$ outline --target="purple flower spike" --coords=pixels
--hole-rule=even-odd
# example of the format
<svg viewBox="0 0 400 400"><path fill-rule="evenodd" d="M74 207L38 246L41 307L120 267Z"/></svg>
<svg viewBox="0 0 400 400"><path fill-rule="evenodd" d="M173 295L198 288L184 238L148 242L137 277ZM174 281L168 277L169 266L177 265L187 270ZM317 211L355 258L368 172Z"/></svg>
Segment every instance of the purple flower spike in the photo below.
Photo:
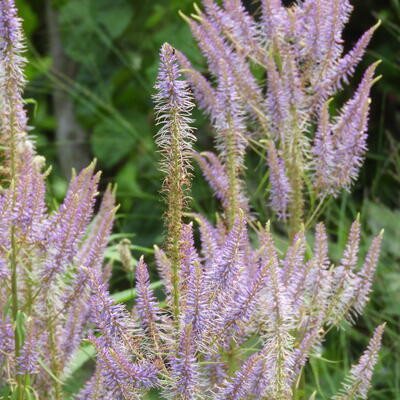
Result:
<svg viewBox="0 0 400 400"><path fill-rule="evenodd" d="M340 392L332 398L334 400L349 400L357 398L358 399L366 400L371 383L374 367L378 360L378 353L380 348L385 325L384 324L377 327L368 345L367 349L361 357L358 363L352 366L349 374L343 384Z"/></svg>
<svg viewBox="0 0 400 400"><path fill-rule="evenodd" d="M18 165L21 159L26 155L33 152L33 143L27 138L27 117L23 104L22 93L25 86L25 79L23 71L26 61L22 54L25 49L20 18L17 15L17 10L13 0L3 0L0 5L0 95L2 102L0 113L0 125L2 130L0 140L1 144L10 150L1 152L5 157L11 174L12 169L18 170ZM14 163L13 167L10 163Z"/></svg>
<svg viewBox="0 0 400 400"><path fill-rule="evenodd" d="M182 68L182 71L185 75L187 79L190 84L197 102L202 109L205 110L214 120L213 113L215 111L216 103L216 95L214 89L204 76L193 68L190 62L186 57L186 56L177 50L176 51L176 56L179 63Z"/></svg>
<svg viewBox="0 0 400 400"><path fill-rule="evenodd" d="M285 167L283 159L280 158L277 152L274 144L271 141L268 150L268 163L270 171L271 192L270 196L271 206L278 216L283 219L288 217L287 210L290 201L291 189L289 181L286 175Z"/></svg>
<svg viewBox="0 0 400 400"><path fill-rule="evenodd" d="M159 319L159 310L157 301L150 287L149 274L142 255L136 268L137 292L136 308L143 328L147 331L154 342L156 346L160 337L156 323Z"/></svg>
<svg viewBox="0 0 400 400"><path fill-rule="evenodd" d="M108 294L107 285L102 282L98 274L92 273L88 282L93 293L93 295L90 300L91 319L98 329L104 336L109 344L120 338L126 337L130 332L131 328L131 324L129 320L129 316L122 304L115 304Z"/></svg>
<svg viewBox="0 0 400 400"><path fill-rule="evenodd" d="M121 396L121 398L129 398L135 394L137 395L141 392L137 389L141 387L149 388L155 386L157 382L157 378L158 370L152 363L132 363L120 349L110 346L105 342L91 335L90 340L98 352L99 361L102 366L102 375L107 388L114 396Z"/></svg>
<svg viewBox="0 0 400 400"><path fill-rule="evenodd" d="M46 231L43 234L43 240L47 241L48 256L43 277L43 283L46 284L52 281L56 275L64 271L72 260L73 256L77 250L78 244L82 239L93 212L94 203L97 192L97 185L99 178L99 174L93 175L94 163L81 172L71 183L69 190L64 201L57 212L48 222Z"/></svg>
<svg viewBox="0 0 400 400"><path fill-rule="evenodd" d="M334 144L336 149L335 159L334 161L336 167L332 174L336 180L336 187L341 187L348 188L357 176L367 149L366 136L370 105L371 101L369 97L371 88L376 81L374 75L376 68L379 63L375 63L367 69L354 97L345 104L336 123L332 128Z"/></svg>
<svg viewBox="0 0 400 400"><path fill-rule="evenodd" d="M241 368L236 373L233 380L230 382L225 384L225 388L221 389L216 398L216 399L221 400L240 400L246 398L251 388L254 383L254 378L256 377L258 370L257 366L260 356L259 354L255 354L245 361Z"/></svg>
<svg viewBox="0 0 400 400"><path fill-rule="evenodd" d="M367 255L364 263L361 269L357 274L359 281L359 285L356 291L355 296L355 302L354 307L358 314L361 314L365 306L369 299L369 297L372 287L372 283L378 262L380 253L380 249L383 236L383 230L373 241L371 245Z"/></svg>
<svg viewBox="0 0 400 400"><path fill-rule="evenodd" d="M238 278L238 274L243 262L246 233L246 220L243 213L236 219L232 230L227 237L224 245L209 272L208 278L210 279L210 284L215 287L222 289L232 285L232 282Z"/></svg>
<svg viewBox="0 0 400 400"><path fill-rule="evenodd" d="M199 262L195 262L194 267L190 270L190 274L188 280L188 288L186 302L186 309L184 315L184 322L187 324L191 324L194 335L200 334L204 330L206 323L209 293L205 284L204 275Z"/></svg>
<svg viewBox="0 0 400 400"><path fill-rule="evenodd" d="M5 358L9 355L14 351L14 332L12 324L7 320L0 320L0 362L3 363Z"/></svg>
<svg viewBox="0 0 400 400"><path fill-rule="evenodd" d="M195 268L195 265L200 263L200 259L194 244L193 231L193 227L192 223L183 225L182 230L180 247L181 251L181 280L180 278L183 293L187 293L187 283L192 270Z"/></svg>
<svg viewBox="0 0 400 400"><path fill-rule="evenodd" d="M318 191L336 191L335 183L332 179L332 174L335 167L335 150L333 142L332 129L329 112L329 102L326 102L321 108L320 113L320 117L317 132L314 141L313 151L315 158L315 171L316 171L314 184Z"/></svg>
<svg viewBox="0 0 400 400"><path fill-rule="evenodd" d="M26 333L27 335L24 345L21 350L20 354L17 359L17 374L24 375L33 375L39 373L39 366L38 362L39 358L38 344L38 332L36 328L32 325L31 329L28 329Z"/></svg>
<svg viewBox="0 0 400 400"><path fill-rule="evenodd" d="M176 379L175 392L182 398L188 400L193 400L197 398L196 394L197 392L198 378L198 374L195 355L194 354L194 346L192 328L190 324L185 326L183 332L181 332L177 354L171 359L172 375Z"/></svg>

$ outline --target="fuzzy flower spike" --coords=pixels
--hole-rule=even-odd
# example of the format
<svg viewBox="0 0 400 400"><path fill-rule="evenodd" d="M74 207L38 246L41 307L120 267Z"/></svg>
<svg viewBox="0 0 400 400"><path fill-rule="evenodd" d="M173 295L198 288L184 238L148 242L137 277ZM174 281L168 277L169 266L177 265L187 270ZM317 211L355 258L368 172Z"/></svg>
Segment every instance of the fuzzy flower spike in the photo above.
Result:
<svg viewBox="0 0 400 400"><path fill-rule="evenodd" d="M367 348L359 360L357 364L353 365L348 375L342 385L342 387L339 393L333 397L333 400L346 400L359 399L366 400L371 385L371 381L374 367L378 360L378 354L381 344L383 334L385 327L385 323L376 328Z"/></svg>
<svg viewBox="0 0 400 400"><path fill-rule="evenodd" d="M156 104L157 122L161 127L156 137L156 141L162 155L161 170L166 175L163 185L163 191L166 195L167 209L165 218L167 255L170 259L172 272L171 278L172 288L173 310L175 316L179 315L179 273L181 261L180 250L180 240L182 228L182 215L185 209L186 197L190 185L191 171L190 159L192 151L192 145L195 140L191 126L192 121L190 115L193 105L186 81L182 80L182 76L178 64L174 49L167 43L161 47L159 72L155 88L157 92L154 98Z"/></svg>
<svg viewBox="0 0 400 400"><path fill-rule="evenodd" d="M22 54L25 49L20 19L17 15L17 10L13 0L2 0L0 4L0 126L1 132L0 143L3 149L1 155L5 157L6 163L4 173L9 180L14 173L15 176L18 160L18 154L22 155L25 151L31 152L33 146L27 137L27 116L23 104L22 93L26 83L23 70L26 60Z"/></svg>

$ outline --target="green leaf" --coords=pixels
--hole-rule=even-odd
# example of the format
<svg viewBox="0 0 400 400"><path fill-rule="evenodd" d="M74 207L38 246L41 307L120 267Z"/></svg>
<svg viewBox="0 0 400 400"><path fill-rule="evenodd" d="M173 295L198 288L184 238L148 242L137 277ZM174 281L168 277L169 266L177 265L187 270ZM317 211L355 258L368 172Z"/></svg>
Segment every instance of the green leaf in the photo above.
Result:
<svg viewBox="0 0 400 400"><path fill-rule="evenodd" d="M97 63L107 55L111 49L112 41L121 35L129 25L133 16L133 10L130 4L127 0L115 0L111 2L108 0L89 0L85 1L77 0L70 0L60 8L60 18L61 32L65 51L69 57L82 64L93 65Z"/></svg>
<svg viewBox="0 0 400 400"><path fill-rule="evenodd" d="M90 344L88 344L83 346L75 353L66 371L68 371L68 375L67 377L63 377L63 381L64 380L70 376L76 371L80 369L87 361L94 357L96 352L94 346Z"/></svg>
<svg viewBox="0 0 400 400"><path fill-rule="evenodd" d="M136 289L128 289L123 291L112 294L111 297L116 303L119 303L126 302L135 298L137 294L137 293ZM164 285L162 281L158 281L151 284L150 287L153 290L160 288Z"/></svg>
<svg viewBox="0 0 400 400"><path fill-rule="evenodd" d="M16 321L16 330L19 340L20 344L24 343L25 338L26 322L26 316L23 312L19 310L17 314Z"/></svg>
<svg viewBox="0 0 400 400"><path fill-rule="evenodd" d="M38 25L38 17L32 9L28 1L24 0L16 0L16 6L18 10L18 15L22 18L24 35L29 38Z"/></svg>
<svg viewBox="0 0 400 400"><path fill-rule="evenodd" d="M38 362L39 364L53 380L62 385L65 384L53 374L51 370L43 361L39 359Z"/></svg>
<svg viewBox="0 0 400 400"><path fill-rule="evenodd" d="M133 11L131 5L125 0L115 0L111 2L108 0L92 0L91 5L92 14L95 20L103 26L112 39L119 37L125 30L128 26L133 16Z"/></svg>
<svg viewBox="0 0 400 400"><path fill-rule="evenodd" d="M368 201L366 204L366 217L370 227L376 236L384 226L385 230L382 247L385 253L389 253L398 258L400 257L400 248L399 244L400 240L400 210L392 210L382 204L378 204Z"/></svg>
<svg viewBox="0 0 400 400"><path fill-rule="evenodd" d="M88 1L74 0L70 0L63 6L60 9L59 21L61 29L60 30L65 52L73 60L83 64L91 64L95 62L95 55L105 55L107 51L96 38L95 30L92 23L92 19L90 11L90 4ZM90 49L87 48L89 44Z"/></svg>
<svg viewBox="0 0 400 400"><path fill-rule="evenodd" d="M143 197L143 192L139 184L138 180L138 161L132 159L123 166L118 173L116 179L118 186L118 191L119 196L136 197Z"/></svg>
<svg viewBox="0 0 400 400"><path fill-rule="evenodd" d="M105 168L109 168L115 165L131 152L135 144L135 140L133 136L121 127L116 125L113 121L107 120L96 126L91 137L91 143L94 154Z"/></svg>

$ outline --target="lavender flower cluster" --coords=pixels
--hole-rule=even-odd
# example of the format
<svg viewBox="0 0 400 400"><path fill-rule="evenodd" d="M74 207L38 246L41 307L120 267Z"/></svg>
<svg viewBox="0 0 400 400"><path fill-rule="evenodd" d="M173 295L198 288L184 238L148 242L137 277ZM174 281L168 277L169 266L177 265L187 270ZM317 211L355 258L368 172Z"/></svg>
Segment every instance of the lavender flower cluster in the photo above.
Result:
<svg viewBox="0 0 400 400"><path fill-rule="evenodd" d="M52 212L46 207L44 160L35 153L22 100L24 59L21 29L13 0L0 0L0 131L4 165L0 207L0 389L11 399L64 399L62 381L69 374L69 362L85 337L96 350L95 371L76 398L80 400L141 399L153 389L164 398L187 400L196 399L235 400L257 399L286 400L298 398L307 361L322 349L328 331L352 323L368 302L378 261L382 234L373 239L365 259L359 260L361 227L358 218L352 224L343 256L336 265L329 260L327 229L321 222L315 228L313 250L308 246L303 223L304 181L311 178L318 194L337 192L341 187L348 187L357 174L365 151L370 88L374 82L375 64L368 69L354 97L345 104L337 117L329 116L330 99L354 71L376 27L364 34L353 50L344 56L341 34L352 10L347 0L306 0L286 9L279 0L261 0L262 15L259 20L252 19L239 0L224 0L222 7L210 0L204 0L205 13L198 9L188 22L206 57L213 82L194 70L184 55L165 43L161 50L155 100L159 132L156 138L162 158L161 169L165 174L163 192L166 203L164 249L155 247L156 263L166 298L161 303L151 288L149 270L142 256L136 266L136 301L131 311L111 299L108 289L109 268L103 268L103 257L115 215L114 194L110 187L105 193L97 217L92 217L99 175L94 173L94 163L73 178L64 202ZM258 222L250 209L243 178L245 153L250 140L265 151L271 182L271 205L279 216L291 218L290 242L283 253L277 249L269 224ZM385 324L377 327L364 353L351 370L333 400L366 399ZM215 224L188 209L193 159L197 160L223 209ZM217 152L195 153L192 148L195 138L190 113L194 105L189 85L201 108L210 116L215 129ZM251 72L259 68L266 73L266 91ZM121 246L128 265L133 260L125 245Z"/></svg>
<svg viewBox="0 0 400 400"><path fill-rule="evenodd" d="M13 0L0 0L0 90L1 108L0 115L1 147L3 163L0 202L0 386L4 398L25 399L62 399L62 381L68 374L68 365L73 355L86 335L89 327L88 316L93 313L90 300L92 296L88 282L90 274L97 274L101 280L107 279L102 266L104 253L112 226L115 212L113 191L110 187L105 193L97 216L93 219L94 202L97 195L99 174L94 172L94 163L72 178L63 203L55 210L49 210L46 204L46 187L45 182L48 172L44 171L44 159L36 154L32 139L28 135L27 118L22 98L24 84L23 69L26 60L22 57L23 46L21 26Z"/></svg>
<svg viewBox="0 0 400 400"><path fill-rule="evenodd" d="M235 163L237 168L242 167L244 150L249 143L259 145L267 154L266 161L269 167L270 186L270 205L280 218L292 218L297 226L303 214L306 180L311 181L318 195L337 194L341 188L348 189L357 176L366 152L367 126L370 102L369 92L376 79L374 75L377 63L368 67L356 92L333 117L329 111L329 104L355 71L378 24L364 33L352 50L344 54L342 33L352 11L349 0L307 0L295 2L291 7L284 7L281 0L260 0L260 15L255 19L248 13L240 0L224 0L221 7L213 0L203 0L204 12L196 6L196 13L189 18L184 16L207 61L210 80L196 71L186 57L178 52L179 61L192 88L198 104L212 120L217 134L217 141L225 140L227 129L235 136L237 156L234 161L226 160L226 146L220 154L226 171ZM209 177L206 160L202 160L205 175Z"/></svg>
<svg viewBox="0 0 400 400"><path fill-rule="evenodd" d="M364 260L359 264L360 224L357 218L352 225L343 257L335 267L328 258L328 233L322 223L316 225L314 251L309 255L304 231L300 229L283 256L279 256L269 225L263 226L250 217L244 197L230 197L231 184L229 172L224 168L229 162L230 145L236 147L234 157L243 157L241 138L231 126L232 122L227 96L233 89L227 84L216 99L226 101L219 133L220 158L211 153L193 155L201 164L225 211L214 227L203 215L189 214L199 227L200 245L196 247L193 223L183 223L185 207L176 202L176 197L184 198L183 183L188 190L189 163L188 156L193 137L186 114L192 107L190 95L178 67L179 53L166 43L161 50L160 70L156 86L158 119L162 125L158 138L163 156L162 169L166 174L164 189L167 193L167 206L177 211L173 226L167 221L166 228L167 244L164 252L156 246L156 262L166 295L165 306L161 307L150 287L148 268L141 257L136 270L137 298L131 313L103 299L107 294L94 283L102 313L97 313L95 323L101 338L92 338L98 353L95 375L78 397L81 400L115 398L129 399L142 398L150 388L156 388L163 398L236 400L255 399L286 400L296 398L304 368L309 358L319 351L328 332L333 328L351 323L363 310L368 300L379 255L382 233L374 239ZM335 399L365 399L369 388L373 368L376 362L384 325L377 328L365 353L353 367ZM255 245L249 231L249 223L258 238ZM171 145L178 135L181 143L177 146ZM180 226L180 236L176 237L175 225ZM235 126L244 128L240 118ZM169 210L165 218L172 218Z"/></svg>

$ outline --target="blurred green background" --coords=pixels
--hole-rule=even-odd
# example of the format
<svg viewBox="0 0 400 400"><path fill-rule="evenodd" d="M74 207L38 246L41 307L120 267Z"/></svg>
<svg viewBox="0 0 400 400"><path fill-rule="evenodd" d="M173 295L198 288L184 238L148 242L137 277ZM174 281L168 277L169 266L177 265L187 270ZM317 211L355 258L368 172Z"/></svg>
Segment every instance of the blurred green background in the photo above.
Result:
<svg viewBox="0 0 400 400"><path fill-rule="evenodd" d="M118 184L117 196L121 207L114 233L130 235L135 245L149 247L162 241L162 222L163 205L158 194L161 178L157 168L158 157L153 141L155 130L151 96L158 64L158 50L165 40L185 53L198 68L204 68L203 61L185 23L178 15L178 10L191 13L193 0L17 0L26 31L29 63L27 73L29 83L26 95L31 114L32 134L36 136L38 150L54 168L49 180L51 195L60 201L65 193L67 180L72 168L79 169L95 156L103 173L102 189L110 182ZM371 399L400 399L400 180L400 0L354 0L355 11L345 33L348 49L365 30L381 19L382 23L357 74L343 96L349 95L357 84L363 68L376 59L383 60L378 71L384 76L372 91L373 104L370 124L369 153L360 177L351 194L345 194L330 202L323 216L328 225L333 242L332 253L334 257L344 246L348 227L359 211L364 225L364 252L372 236L383 227L386 231L384 248L372 301L366 314L349 335L338 334L341 346L335 340L328 346L325 357L336 361L315 363L309 372L311 382L319 372L318 386L328 397L348 366L359 354L374 326L384 320L389 321L381 365L376 377ZM193 208L209 215L214 214L218 204L210 200L210 191L197 172L193 189ZM212 131L201 114L195 113L199 150L212 148ZM250 188L255 187L252 202L264 220L269 217L264 191L256 191L257 183L248 179ZM122 290L130 283L120 269L115 271L112 290ZM247 7L254 8L252 1L247 1ZM342 363L338 370L336 362Z"/></svg>

